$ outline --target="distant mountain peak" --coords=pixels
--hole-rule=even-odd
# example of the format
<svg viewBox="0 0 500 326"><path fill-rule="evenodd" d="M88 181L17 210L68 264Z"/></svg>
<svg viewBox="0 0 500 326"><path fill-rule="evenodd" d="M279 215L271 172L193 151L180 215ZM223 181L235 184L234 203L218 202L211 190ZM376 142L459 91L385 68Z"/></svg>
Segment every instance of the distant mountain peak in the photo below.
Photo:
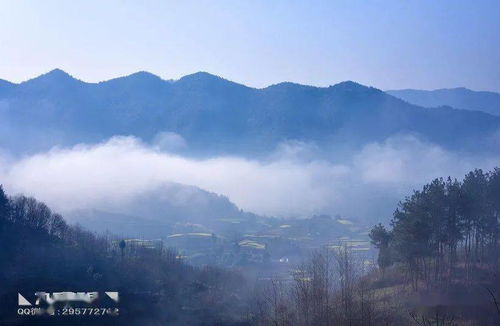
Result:
<svg viewBox="0 0 500 326"><path fill-rule="evenodd" d="M180 84L189 83L208 85L218 85L235 86L244 88L248 88L248 86L234 82L219 76L204 71L200 71L192 74L181 77L181 78L175 82Z"/></svg>
<svg viewBox="0 0 500 326"><path fill-rule="evenodd" d="M382 91L376 88L368 86L352 81L348 80L349 81L344 81L328 87L328 89L340 91L345 92L368 93L383 93Z"/></svg>
<svg viewBox="0 0 500 326"><path fill-rule="evenodd" d="M343 81L334 85L333 85L329 87L336 88L350 88L355 89L368 88L368 87L353 81L349 80L345 81Z"/></svg>
<svg viewBox="0 0 500 326"><path fill-rule="evenodd" d="M63 78L74 79L70 74L62 70L63 69L56 68L40 76L40 77L45 76L45 77L58 78Z"/></svg>
<svg viewBox="0 0 500 326"><path fill-rule="evenodd" d="M313 89L318 87L307 85L305 85L293 82L279 82L281 83L274 84L264 88L265 89Z"/></svg>
<svg viewBox="0 0 500 326"><path fill-rule="evenodd" d="M225 80L225 79L221 77L204 71L200 71L192 74L186 75L180 78L178 81L194 80L201 81L221 80Z"/></svg>
<svg viewBox="0 0 500 326"><path fill-rule="evenodd" d="M141 84L141 85L145 86L153 84L157 85L158 84L163 84L165 81L160 77L152 73L145 71L139 71L128 75L100 82L99 84L105 84L112 85L118 83L133 85Z"/></svg>
<svg viewBox="0 0 500 326"><path fill-rule="evenodd" d="M58 68L56 68L46 73L34 78L24 82L22 84L43 83L51 83L55 82L58 83L77 82L81 82L81 81L75 78L66 72Z"/></svg>
<svg viewBox="0 0 500 326"><path fill-rule="evenodd" d="M57 74L68 75L69 77L69 74L61 69L60 68L56 68L52 70L47 73L48 74Z"/></svg>
<svg viewBox="0 0 500 326"><path fill-rule="evenodd" d="M143 79L148 80L146 79L155 80L162 80L161 76L160 78L159 76L147 71L139 71L126 76L126 77Z"/></svg>

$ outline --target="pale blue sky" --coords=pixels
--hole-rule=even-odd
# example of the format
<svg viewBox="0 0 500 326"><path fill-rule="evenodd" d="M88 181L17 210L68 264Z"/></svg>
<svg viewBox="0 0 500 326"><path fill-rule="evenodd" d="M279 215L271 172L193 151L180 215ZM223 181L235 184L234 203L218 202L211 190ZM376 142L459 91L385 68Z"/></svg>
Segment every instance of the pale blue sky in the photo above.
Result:
<svg viewBox="0 0 500 326"><path fill-rule="evenodd" d="M0 78L18 82L58 67L85 81L100 81L142 70L150 71L166 79L175 78L198 71L207 71L250 86L261 87L283 81L325 86L348 79L383 89L396 88L433 88L464 86L474 89L500 91L500 0L378 0L310 1L282 0L222 1L134 1L130 0L38 1L0 0Z"/></svg>

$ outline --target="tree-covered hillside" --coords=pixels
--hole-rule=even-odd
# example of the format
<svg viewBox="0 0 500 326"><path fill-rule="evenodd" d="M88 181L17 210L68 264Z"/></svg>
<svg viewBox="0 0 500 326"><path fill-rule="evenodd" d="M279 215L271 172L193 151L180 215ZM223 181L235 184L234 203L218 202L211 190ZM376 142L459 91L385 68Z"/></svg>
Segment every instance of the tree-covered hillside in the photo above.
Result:
<svg viewBox="0 0 500 326"><path fill-rule="evenodd" d="M345 82L325 88L283 83L260 89L251 88L202 72L186 76L176 81L166 81L149 73L143 72L99 83L86 83L75 79L61 70L55 70L20 84L0 83L0 120L4 127L0 134L4 146L18 152L46 149L52 146L99 141L114 135L134 135L149 141L160 132L176 132L187 140L190 152L197 155L226 153L247 155L264 153L275 148L278 143L289 140L316 141L323 149L336 144L338 148L352 148L368 142L379 141L396 134L416 134L424 139L451 149L493 151L495 143L490 139L500 126L500 119L483 113L443 108L430 110L407 103L379 90L352 82Z"/></svg>
<svg viewBox="0 0 500 326"><path fill-rule="evenodd" d="M0 325L90 325L158 325L162 324L177 325L234 325L243 319L245 308L242 304L244 284L239 274L212 267L194 268L183 263L174 251L166 248L152 248L136 246L131 243L117 245L121 240L105 234L97 235L79 227L68 225L61 216L52 212L45 204L23 196L8 198L0 188ZM57 316L18 316L17 292L31 299L36 291L57 292L63 291L90 292L118 291L120 296L119 307L119 316L95 316L89 315Z"/></svg>

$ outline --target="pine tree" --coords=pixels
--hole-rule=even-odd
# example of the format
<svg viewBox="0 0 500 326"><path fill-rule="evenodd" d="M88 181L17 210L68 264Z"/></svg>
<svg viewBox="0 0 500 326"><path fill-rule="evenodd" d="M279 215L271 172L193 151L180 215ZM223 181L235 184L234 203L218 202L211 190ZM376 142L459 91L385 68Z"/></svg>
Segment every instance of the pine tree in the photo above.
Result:
<svg viewBox="0 0 500 326"><path fill-rule="evenodd" d="M371 242L375 247L379 249L379 252L377 262L382 272L382 277L385 278L385 272L386 268L393 264L393 258L391 254L389 245L391 238L391 233L380 223L374 227L371 231L369 235Z"/></svg>
<svg viewBox="0 0 500 326"><path fill-rule="evenodd" d="M5 224L8 219L9 219L10 213L10 205L9 200L4 191L2 185L0 185L0 226Z"/></svg>

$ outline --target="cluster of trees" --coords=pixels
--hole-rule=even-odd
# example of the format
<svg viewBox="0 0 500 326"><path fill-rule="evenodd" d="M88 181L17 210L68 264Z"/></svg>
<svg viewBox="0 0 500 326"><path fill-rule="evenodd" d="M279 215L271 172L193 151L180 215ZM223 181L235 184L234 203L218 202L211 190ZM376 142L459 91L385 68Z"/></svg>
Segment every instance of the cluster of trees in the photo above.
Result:
<svg viewBox="0 0 500 326"><path fill-rule="evenodd" d="M53 236L63 239L66 237L68 231L72 230L67 224L61 215L53 212L51 210L46 204L36 201L33 197L18 196L9 201L3 190L0 190L1 203L0 205L2 212L1 214L3 222L8 222L29 228L33 230L45 232Z"/></svg>
<svg viewBox="0 0 500 326"><path fill-rule="evenodd" d="M46 205L34 199L21 196L8 198L0 185L0 303L0 324L26 325L47 323L66 325L94 324L149 325L167 324L172 325L234 325L243 319L246 311L242 302L246 299L243 278L237 273L213 267L195 268L183 263L175 252L166 248L161 248L153 255L148 249L130 256L122 256L116 244L121 242L109 234L96 235L78 226L68 225L60 215L52 212ZM118 291L120 295L120 316L100 317L84 316L68 317L29 317L17 315L17 293L22 293L28 297L37 291L56 292L61 291Z"/></svg>
<svg viewBox="0 0 500 326"><path fill-rule="evenodd" d="M369 269L348 247L342 246L338 249L325 249L314 252L308 260L292 273L292 280L273 279L256 294L252 306L251 322L260 325L387 325L485 325L496 324L500 315L499 293L496 287L500 282L499 257L500 219L500 168L487 173L477 169L466 175L462 181L438 178L434 180L402 201L394 213L391 223L392 229L388 230L381 224L375 226L370 233L372 243L379 248L378 263L381 273L374 269Z"/></svg>
<svg viewBox="0 0 500 326"><path fill-rule="evenodd" d="M490 172L484 172L479 169L469 172L462 181L449 178L445 181L441 178L434 180L402 201L394 214L391 222L392 230L388 230L380 224L374 227L370 234L373 244L380 249L378 263L382 270L396 263L406 267L407 275L414 289L418 290L419 284L448 286L457 281L471 284L481 278L493 279L498 271L500 231L500 169L496 168Z"/></svg>

